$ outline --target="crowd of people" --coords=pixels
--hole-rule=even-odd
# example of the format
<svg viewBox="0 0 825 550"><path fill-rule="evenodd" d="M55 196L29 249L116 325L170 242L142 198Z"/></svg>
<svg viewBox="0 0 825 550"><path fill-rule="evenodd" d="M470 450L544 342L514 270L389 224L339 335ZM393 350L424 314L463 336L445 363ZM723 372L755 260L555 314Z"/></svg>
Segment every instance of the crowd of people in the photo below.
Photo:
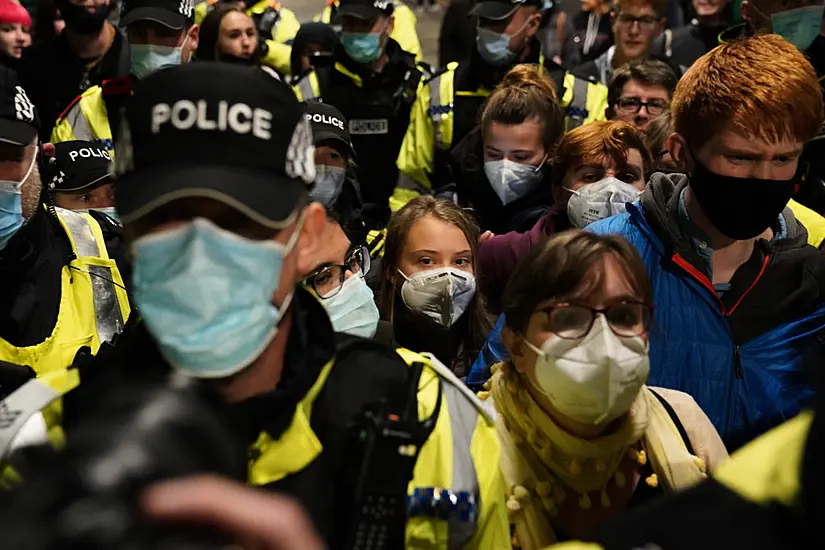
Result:
<svg viewBox="0 0 825 550"><path fill-rule="evenodd" d="M445 7L439 64L423 61L414 11L399 0L331 0L307 23L276 1L46 0L35 6L0 0L0 487L0 548L191 548L148 542L147 532L182 526L243 548L454 549L812 548L825 541L821 529L825 328L825 180L824 141L825 3L764 0L583 0L577 16L542 0L453 0Z"/></svg>

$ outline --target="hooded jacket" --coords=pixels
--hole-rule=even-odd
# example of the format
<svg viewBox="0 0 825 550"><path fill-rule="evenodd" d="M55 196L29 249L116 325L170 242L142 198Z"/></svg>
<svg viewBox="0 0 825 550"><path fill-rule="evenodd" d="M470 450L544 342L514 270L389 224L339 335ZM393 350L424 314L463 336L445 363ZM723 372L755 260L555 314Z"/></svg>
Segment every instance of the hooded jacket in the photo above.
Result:
<svg viewBox="0 0 825 550"><path fill-rule="evenodd" d="M637 248L647 269L654 291L654 324L650 331L650 384L683 391L693 396L709 417L731 451L800 412L812 399L808 368L820 365L825 341L825 307L822 288L825 281L825 256L806 243L808 233L787 208L782 212L787 235L771 240L757 239L752 256L736 271L722 297L718 297L708 276L702 272L702 262L678 224L679 197L687 185L687 176L655 174L639 203L629 204L627 212L595 223L587 228L597 233L621 234Z"/></svg>

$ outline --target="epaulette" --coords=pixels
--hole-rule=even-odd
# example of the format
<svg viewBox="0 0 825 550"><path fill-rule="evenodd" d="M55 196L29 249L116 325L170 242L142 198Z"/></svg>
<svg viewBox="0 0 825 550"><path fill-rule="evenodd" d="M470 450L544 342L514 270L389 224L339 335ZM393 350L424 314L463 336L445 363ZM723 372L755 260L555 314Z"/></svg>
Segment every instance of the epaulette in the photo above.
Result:
<svg viewBox="0 0 825 550"><path fill-rule="evenodd" d="M126 76L124 77L119 77L103 81L101 87L104 94L109 95L114 95L129 94L132 92L133 80L131 76Z"/></svg>
<svg viewBox="0 0 825 550"><path fill-rule="evenodd" d="M59 114L58 121L64 119L75 105L83 98L83 94L79 94L64 110L64 111Z"/></svg>
<svg viewBox="0 0 825 550"><path fill-rule="evenodd" d="M431 75L425 82L426 85L431 81L452 70L452 71L456 70L458 66L458 62L451 62L446 66L440 68Z"/></svg>

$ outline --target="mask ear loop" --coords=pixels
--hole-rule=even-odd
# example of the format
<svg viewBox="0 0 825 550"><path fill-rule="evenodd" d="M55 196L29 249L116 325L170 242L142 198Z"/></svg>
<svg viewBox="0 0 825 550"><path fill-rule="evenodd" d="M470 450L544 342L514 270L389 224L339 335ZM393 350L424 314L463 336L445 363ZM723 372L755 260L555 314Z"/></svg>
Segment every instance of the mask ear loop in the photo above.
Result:
<svg viewBox="0 0 825 550"><path fill-rule="evenodd" d="M302 210L298 218L295 229L283 249L283 254L284 258L292 252L297 242L303 227L305 216L305 210ZM290 306L295 294L294 284L293 289L284 300L278 310L280 315L276 326L279 326Z"/></svg>

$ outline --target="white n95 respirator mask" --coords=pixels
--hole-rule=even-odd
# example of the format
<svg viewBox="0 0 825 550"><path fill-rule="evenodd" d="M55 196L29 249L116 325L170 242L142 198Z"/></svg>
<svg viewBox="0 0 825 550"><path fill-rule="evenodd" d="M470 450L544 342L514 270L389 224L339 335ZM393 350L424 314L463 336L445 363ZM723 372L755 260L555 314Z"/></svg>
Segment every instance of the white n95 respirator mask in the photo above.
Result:
<svg viewBox="0 0 825 550"><path fill-rule="evenodd" d="M568 217L572 225L579 228L583 228L590 224L602 219L607 218L625 212L627 203L637 200L641 194L640 190L633 186L614 177L609 177L592 184L587 185L577 190L564 188L573 194L568 203L567 208Z"/></svg>
<svg viewBox="0 0 825 550"><path fill-rule="evenodd" d="M463 315L471 303L476 291L476 280L472 274L450 267L445 267L419 272L408 277L399 270L399 274L405 279L400 290L401 297L405 305L411 310L429 318L439 325L449 328Z"/></svg>
<svg viewBox="0 0 825 550"><path fill-rule="evenodd" d="M535 369L535 377L540 391L545 394L554 408L570 419L580 423L596 425L611 421L627 413L648 377L649 371L648 343L641 336L621 337L614 334L603 315L597 315L590 331L582 340L564 339L554 335L545 341L540 349L525 339L525 344L538 354Z"/></svg>

